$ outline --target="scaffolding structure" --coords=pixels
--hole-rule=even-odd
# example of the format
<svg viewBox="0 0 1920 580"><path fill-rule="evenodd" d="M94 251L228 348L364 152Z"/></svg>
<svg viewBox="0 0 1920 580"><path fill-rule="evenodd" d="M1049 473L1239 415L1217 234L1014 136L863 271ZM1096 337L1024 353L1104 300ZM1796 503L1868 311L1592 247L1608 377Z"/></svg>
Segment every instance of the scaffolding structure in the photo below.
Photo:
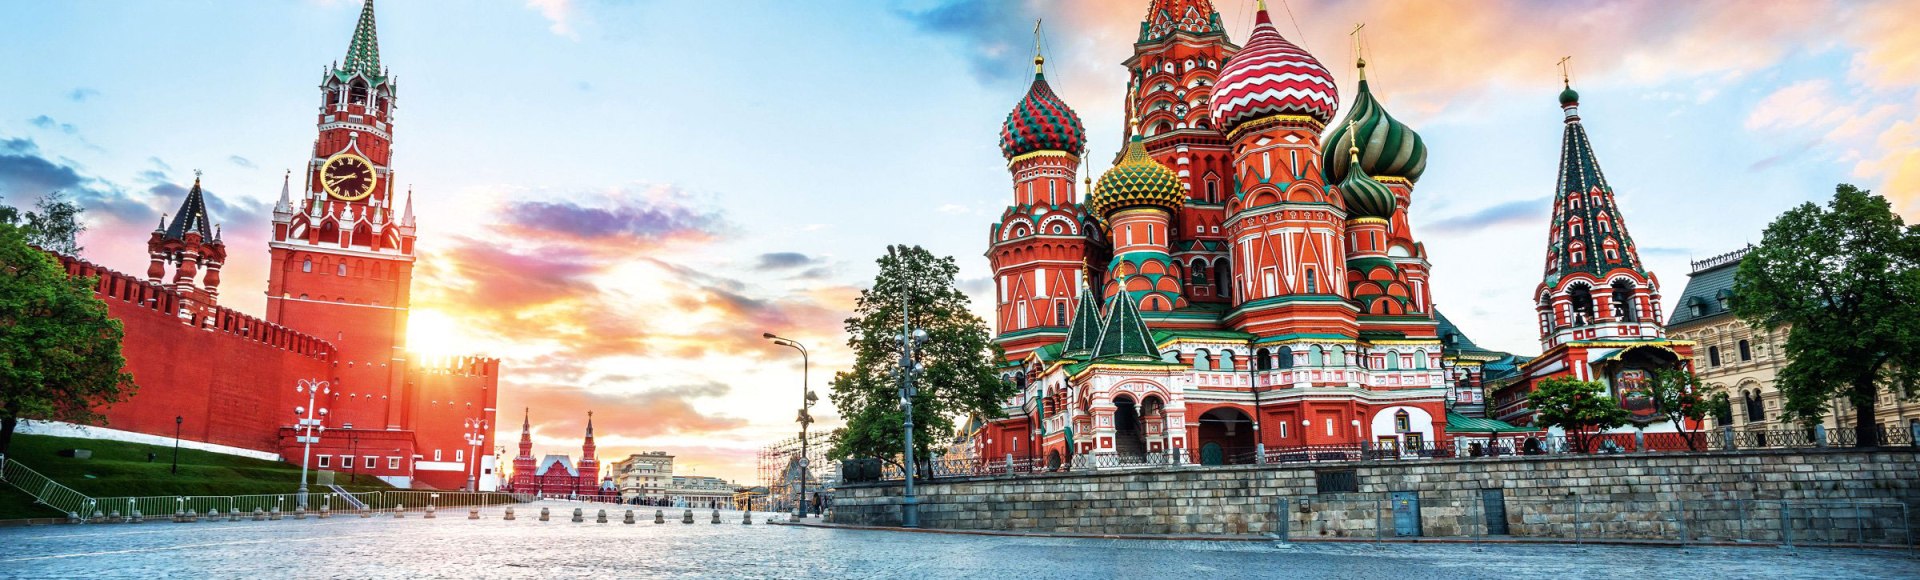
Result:
<svg viewBox="0 0 1920 580"><path fill-rule="evenodd" d="M800 474L798 462L802 447L800 438L796 436L777 441L762 448L757 455L759 483L766 489L765 503L770 511L791 511ZM826 460L827 451L831 444L829 432L808 433L806 449L808 458L806 490L811 501L818 505L825 506L841 479L840 464Z"/></svg>

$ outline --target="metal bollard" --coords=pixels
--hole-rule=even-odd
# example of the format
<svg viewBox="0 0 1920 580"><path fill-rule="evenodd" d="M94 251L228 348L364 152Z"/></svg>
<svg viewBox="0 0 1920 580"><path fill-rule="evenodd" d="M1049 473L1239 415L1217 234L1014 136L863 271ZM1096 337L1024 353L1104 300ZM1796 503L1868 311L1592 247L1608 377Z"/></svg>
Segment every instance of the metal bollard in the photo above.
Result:
<svg viewBox="0 0 1920 580"><path fill-rule="evenodd" d="M609 522L608 515L606 509L600 509L597 514L596 523L604 524Z"/></svg>
<svg viewBox="0 0 1920 580"><path fill-rule="evenodd" d="M396 504L392 511L394 519L400 519L404 518L405 509L403 504Z"/></svg>
<svg viewBox="0 0 1920 580"><path fill-rule="evenodd" d="M580 523L584 522L583 511L581 508L576 507L573 511L571 521L574 523Z"/></svg>
<svg viewBox="0 0 1920 580"><path fill-rule="evenodd" d="M633 524L636 522L634 510L629 509L625 511L623 523L628 524Z"/></svg>
<svg viewBox="0 0 1920 580"><path fill-rule="evenodd" d="M507 521L515 520L515 509L511 506L507 506L504 511L504 515L503 519Z"/></svg>
<svg viewBox="0 0 1920 580"><path fill-rule="evenodd" d="M468 520L476 520L480 519L479 507L475 506L470 506Z"/></svg>
<svg viewBox="0 0 1920 580"><path fill-rule="evenodd" d="M747 511L743 511L742 525L752 525L751 511L749 510Z"/></svg>
<svg viewBox="0 0 1920 580"><path fill-rule="evenodd" d="M358 510L360 517L364 519L367 518L371 518L373 515L373 511L370 505L369 507Z"/></svg>
<svg viewBox="0 0 1920 580"><path fill-rule="evenodd" d="M186 511L187 515L187 521L195 522L196 523L201 521L200 515L194 510L190 509Z"/></svg>
<svg viewBox="0 0 1920 580"><path fill-rule="evenodd" d="M294 514L294 520L304 520L306 516L306 511L304 507L296 507Z"/></svg>
<svg viewBox="0 0 1920 580"><path fill-rule="evenodd" d="M253 521L266 521L266 516L264 511L262 508L256 507L253 513Z"/></svg>
<svg viewBox="0 0 1920 580"><path fill-rule="evenodd" d="M124 523L125 519L123 518L118 510L113 510L108 517L115 523Z"/></svg>
<svg viewBox="0 0 1920 580"><path fill-rule="evenodd" d="M432 504L428 504L426 508L424 515L424 519L435 519L436 515L436 507Z"/></svg>
<svg viewBox="0 0 1920 580"><path fill-rule="evenodd" d="M683 524L690 524L694 523L694 519L693 512L690 508L685 509L682 521Z"/></svg>
<svg viewBox="0 0 1920 580"><path fill-rule="evenodd" d="M183 523L185 520L185 513L184 509L177 509L175 513L172 518L172 521L176 523Z"/></svg>
<svg viewBox="0 0 1920 580"><path fill-rule="evenodd" d="M543 522L549 521L549 508L545 507L542 507L538 519Z"/></svg>
<svg viewBox="0 0 1920 580"><path fill-rule="evenodd" d="M654 519L654 523L659 524L665 523L663 510L656 510L655 518Z"/></svg>
<svg viewBox="0 0 1920 580"><path fill-rule="evenodd" d="M280 512L278 507L273 507L268 513L268 519L272 521L277 521L281 520L283 516Z"/></svg>
<svg viewBox="0 0 1920 580"><path fill-rule="evenodd" d="M323 503L318 510L318 519L328 519L330 516L330 505Z"/></svg>
<svg viewBox="0 0 1920 580"><path fill-rule="evenodd" d="M718 524L722 523L721 517L720 513L718 509L714 509L712 513L711 524Z"/></svg>
<svg viewBox="0 0 1920 580"><path fill-rule="evenodd" d="M91 515L89 523L104 523L105 521L106 515L96 508Z"/></svg>
<svg viewBox="0 0 1920 580"><path fill-rule="evenodd" d="M143 514L137 509L133 509L128 523L144 523Z"/></svg>

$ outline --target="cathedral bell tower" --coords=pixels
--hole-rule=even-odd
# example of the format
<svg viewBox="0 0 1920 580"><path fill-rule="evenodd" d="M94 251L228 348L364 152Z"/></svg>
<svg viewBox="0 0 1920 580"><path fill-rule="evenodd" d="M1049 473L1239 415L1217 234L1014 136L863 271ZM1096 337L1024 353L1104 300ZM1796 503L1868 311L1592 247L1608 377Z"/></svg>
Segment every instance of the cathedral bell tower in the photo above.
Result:
<svg viewBox="0 0 1920 580"><path fill-rule="evenodd" d="M1337 89L1330 73L1315 57L1283 38L1272 23L1263 0L1258 7L1254 29L1245 47L1221 69L1219 82L1212 95L1212 121L1228 138L1234 161L1235 197L1227 202L1225 230L1232 241L1233 307L1225 322L1235 329L1262 335L1337 334L1351 336L1357 334L1356 309L1346 301L1344 224L1348 217L1338 193L1323 180L1319 133L1331 120L1338 107Z"/></svg>
<svg viewBox="0 0 1920 580"><path fill-rule="evenodd" d="M333 421L363 429L397 429L405 425L406 402L401 394L406 368L405 339L415 235L410 192L404 202L398 199L391 162L396 83L388 71L381 67L372 0L365 0L344 61L327 69L319 86L318 137L298 188L292 187L290 174L274 209L267 320L333 342L339 353L332 378L335 392L346 394L331 403Z"/></svg>
<svg viewBox="0 0 1920 580"><path fill-rule="evenodd" d="M1079 117L1051 88L1044 76L1044 62L1036 42L1035 73L1028 93L1009 114L1001 131L1000 145L1013 181L1013 200L990 231L988 257L996 278L996 336L1009 360L1017 360L1031 350L1063 339L1068 330L1068 316L1083 282L1078 273L1098 232L1088 211L1079 200L1074 181L1087 140Z"/></svg>

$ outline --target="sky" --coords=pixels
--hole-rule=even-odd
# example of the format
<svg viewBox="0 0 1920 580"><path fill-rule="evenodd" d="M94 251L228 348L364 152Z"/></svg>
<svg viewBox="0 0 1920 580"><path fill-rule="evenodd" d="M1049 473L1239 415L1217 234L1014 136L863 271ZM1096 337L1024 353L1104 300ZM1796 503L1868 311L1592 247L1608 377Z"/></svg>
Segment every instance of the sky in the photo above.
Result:
<svg viewBox="0 0 1920 580"><path fill-rule="evenodd" d="M808 383L822 394L819 429L839 422L823 394L834 371L852 364L842 324L888 243L917 244L957 259L977 312L989 315L988 227L1011 200L1010 180L996 143L1001 124L1030 81L1034 19L1042 19L1049 82L1082 117L1096 146L1121 144L1125 68L1148 0L923 0L698 2L659 0L378 0L381 60L397 77L394 178L415 190L419 227L411 346L427 356L479 353L504 358L498 441L517 440L515 411L530 407L537 453L576 453L589 409L602 459L650 449L676 453L679 473L753 481L755 450L794 431L803 370L797 353L762 340L763 331L797 339L812 351ZM1275 0L1270 7L1281 33L1319 57L1352 95L1355 23L1375 96L1428 142L1429 164L1413 195L1412 229L1430 253L1436 303L1480 345L1528 355L1540 351L1528 295L1539 282L1561 133L1559 58L1570 55L1585 124L1643 258L1659 278L1669 310L1694 261L1756 243L1772 217L1848 182L1886 194L1909 221L1920 216L1920 28L1920 1L1474 2ZM229 243L222 304L255 314L263 312L269 214L284 174L311 155L321 72L344 55L360 4L355 0L2 2L11 23L1 41L0 199L23 207L50 190L64 190L88 206L84 258L128 273L145 271L145 237L202 170L211 213ZM1250 31L1254 0L1214 1L1235 42ZM1096 147L1094 172L1111 163Z"/></svg>

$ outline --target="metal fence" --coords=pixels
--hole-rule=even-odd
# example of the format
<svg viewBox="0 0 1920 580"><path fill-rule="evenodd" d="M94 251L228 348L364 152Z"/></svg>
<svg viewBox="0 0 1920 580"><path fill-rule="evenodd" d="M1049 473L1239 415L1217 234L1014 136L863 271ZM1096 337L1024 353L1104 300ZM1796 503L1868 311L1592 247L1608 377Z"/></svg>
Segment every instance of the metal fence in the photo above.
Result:
<svg viewBox="0 0 1920 580"><path fill-rule="evenodd" d="M1709 499L1650 499L1630 501L1604 501L1572 495L1506 497L1503 490L1491 489L1470 493L1402 492L1329 494L1276 499L1268 533L1279 540L1335 540L1382 541L1426 538L1479 541L1548 540L1573 542L1648 542L1688 544L1756 544L1790 546L1898 546L1912 551L1920 540L1913 527L1910 504L1884 499L1764 500L1736 497Z"/></svg>
<svg viewBox="0 0 1920 580"><path fill-rule="evenodd" d="M1379 442L1277 447L1249 447L1178 450L1129 456L1107 453L1078 454L1060 462L1044 462L1036 458L1011 456L933 460L922 465L915 477L929 479L1122 469L1175 465L1192 466L1328 463L1363 461L1406 461L1487 458L1529 455L1661 453L1706 453L1764 449L1854 448L1858 433L1851 428L1831 429L1815 427L1761 430L1712 429L1692 432L1585 434L1554 436L1531 434L1492 436L1459 435L1415 446ZM1915 447L1916 430L1889 430L1877 426L1880 447ZM904 474L897 464L887 464L880 475L881 481L901 480Z"/></svg>

